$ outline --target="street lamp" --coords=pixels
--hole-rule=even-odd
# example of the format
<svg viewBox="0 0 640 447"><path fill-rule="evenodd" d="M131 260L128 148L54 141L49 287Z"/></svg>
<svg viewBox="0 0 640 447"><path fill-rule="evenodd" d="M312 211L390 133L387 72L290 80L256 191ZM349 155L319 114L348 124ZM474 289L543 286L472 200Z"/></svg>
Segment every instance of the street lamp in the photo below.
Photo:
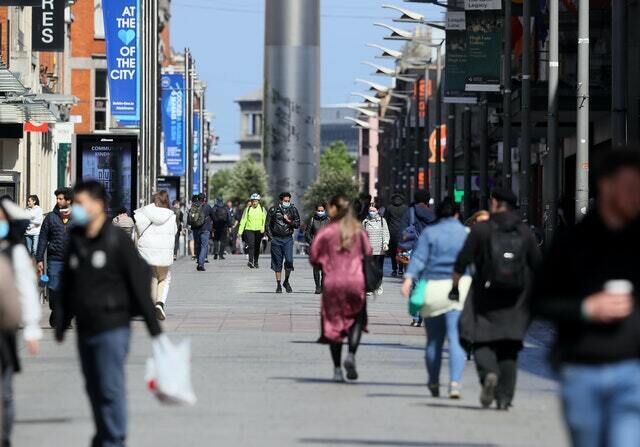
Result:
<svg viewBox="0 0 640 447"><path fill-rule="evenodd" d="M367 46L374 48L376 48L382 51L382 55L378 56L375 57L380 58L389 58L394 59L396 60L401 58L402 57L402 53L401 51L389 49L377 44L367 44Z"/></svg>
<svg viewBox="0 0 640 447"><path fill-rule="evenodd" d="M362 63L371 67L375 69L374 75L378 75L389 76L408 83L416 82L416 79L411 77L403 76L397 74L397 69L378 65L367 61L363 61Z"/></svg>
<svg viewBox="0 0 640 447"><path fill-rule="evenodd" d="M374 90L383 94L388 94L391 89L392 88L379 84L366 80L360 79L356 79L356 82L358 82L366 84L370 86L372 90Z"/></svg>
<svg viewBox="0 0 640 447"><path fill-rule="evenodd" d="M358 96L362 98L367 102L375 105L379 105L381 103L381 99L376 97L364 94L357 92L352 92L351 95L354 96Z"/></svg>

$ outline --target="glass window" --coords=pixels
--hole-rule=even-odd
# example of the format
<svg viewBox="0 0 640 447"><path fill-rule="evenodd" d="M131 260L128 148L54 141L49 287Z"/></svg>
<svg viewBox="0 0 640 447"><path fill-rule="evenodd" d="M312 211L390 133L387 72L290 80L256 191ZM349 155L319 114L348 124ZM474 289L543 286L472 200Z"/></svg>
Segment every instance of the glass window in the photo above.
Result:
<svg viewBox="0 0 640 447"><path fill-rule="evenodd" d="M107 70L100 69L95 70L94 91L94 96L97 98L107 98Z"/></svg>

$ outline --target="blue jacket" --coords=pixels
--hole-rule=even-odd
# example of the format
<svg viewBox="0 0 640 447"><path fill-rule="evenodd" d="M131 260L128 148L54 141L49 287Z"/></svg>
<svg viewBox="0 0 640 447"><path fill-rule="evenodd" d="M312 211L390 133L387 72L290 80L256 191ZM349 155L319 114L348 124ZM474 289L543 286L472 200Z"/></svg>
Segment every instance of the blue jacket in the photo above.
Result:
<svg viewBox="0 0 640 447"><path fill-rule="evenodd" d="M467 229L455 218L445 218L428 227L422 232L416 247L412 253L409 265L405 274L405 278L420 279L451 279L457 257L463 246L468 234Z"/></svg>

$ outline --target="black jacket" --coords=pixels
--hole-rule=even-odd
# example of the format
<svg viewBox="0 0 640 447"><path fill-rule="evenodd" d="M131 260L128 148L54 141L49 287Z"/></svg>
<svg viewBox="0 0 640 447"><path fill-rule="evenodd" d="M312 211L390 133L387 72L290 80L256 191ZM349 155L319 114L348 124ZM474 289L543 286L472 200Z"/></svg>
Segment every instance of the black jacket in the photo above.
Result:
<svg viewBox="0 0 640 447"><path fill-rule="evenodd" d="M280 204L273 207L268 211L266 221L266 233L269 239L275 238L287 238L292 236L295 230L300 227L300 217L297 209L293 204L288 208L284 208ZM285 215L289 217L291 223L286 222L284 218Z"/></svg>
<svg viewBox="0 0 640 447"><path fill-rule="evenodd" d="M385 218L389 227L390 235L392 241L397 241L401 236L403 230L402 223L407 210L407 206L402 195L398 194L394 194L391 198L391 203L386 207Z"/></svg>
<svg viewBox="0 0 640 447"><path fill-rule="evenodd" d="M202 212L204 213L205 219L204 224L200 227L195 229L197 231L204 231L211 232L213 228L213 221L214 217L213 213L213 209L207 202L202 205Z"/></svg>
<svg viewBox="0 0 640 447"><path fill-rule="evenodd" d="M107 221L95 239L87 238L82 228L73 229L68 245L62 282L63 291L56 323L56 336L61 339L69 322L75 316L78 332L83 335L92 335L128 325L133 316L140 315L144 318L150 333L154 336L162 332L155 315L150 292L151 276L150 267L140 257L131 239Z"/></svg>
<svg viewBox="0 0 640 447"><path fill-rule="evenodd" d="M638 251L640 244L640 220L619 231L614 231L607 228L596 212L586 216L582 222L559 235L551 245L537 278L533 304L537 314L554 322L557 327L557 338L554 351L556 360L561 362L599 364L640 358L640 265ZM584 321L581 310L582 302L587 296L602 291L606 281L624 279L633 283L635 303L635 308L631 316L621 322L609 324L597 324Z"/></svg>
<svg viewBox="0 0 640 447"><path fill-rule="evenodd" d="M411 221L411 210L415 208L415 225L419 235L427 226L436 222L436 217L432 210L427 205L421 204L414 204L407 208L400 224L400 237L404 230L408 227Z"/></svg>
<svg viewBox="0 0 640 447"><path fill-rule="evenodd" d="M310 220L305 232L305 239L307 243L311 244L313 240L320 230L324 227L329 224L330 220L328 216L325 215L324 217L320 218L314 213L313 217Z"/></svg>
<svg viewBox="0 0 640 447"><path fill-rule="evenodd" d="M216 212L221 209L225 216L224 220L219 222L213 221L213 227L219 230L222 229L229 228L233 226L233 219L231 211L223 204L216 204L212 209L211 215L215 218Z"/></svg>
<svg viewBox="0 0 640 447"><path fill-rule="evenodd" d="M533 279L533 273L539 266L541 259L541 255L535 238L528 227L523 223L518 215L512 212L505 212L492 215L489 222L480 222L473 226L471 232L458 256L454 268L454 272L464 274L467 268L473 264L476 272L473 278L471 304L475 322L473 341L479 343L505 340L518 341L523 340L530 322L530 298ZM524 290L515 296L508 293L501 293L485 289L486 256L492 231L490 222L496 223L499 227L518 227L525 240L526 247L527 265Z"/></svg>
<svg viewBox="0 0 640 447"><path fill-rule="evenodd" d="M61 261L64 259L65 247L68 240L72 221L70 215L66 225L63 221L57 205L53 211L46 216L41 227L36 257L37 262L43 262L45 257L45 251L49 260Z"/></svg>

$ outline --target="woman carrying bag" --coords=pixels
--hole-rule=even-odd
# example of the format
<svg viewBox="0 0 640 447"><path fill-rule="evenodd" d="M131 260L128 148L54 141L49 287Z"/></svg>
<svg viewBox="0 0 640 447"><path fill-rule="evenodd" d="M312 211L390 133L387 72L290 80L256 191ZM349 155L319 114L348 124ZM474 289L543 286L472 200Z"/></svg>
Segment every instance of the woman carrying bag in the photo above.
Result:
<svg viewBox="0 0 640 447"><path fill-rule="evenodd" d="M385 255L389 249L390 237L389 227L385 219L380 214L378 209L373 204L369 208L369 213L362 223L363 228L365 231L372 249L372 254L379 264L381 271L384 271L384 263ZM375 293L377 295L382 295L383 291L382 285Z"/></svg>
<svg viewBox="0 0 640 447"><path fill-rule="evenodd" d="M321 324L322 332L319 342L329 344L334 366L334 382L345 382L341 365L343 338L348 338L349 353L344 362L348 380L357 380L358 376L355 360L355 355L360 343L361 336L367 325L366 293L364 262L371 253L371 248L358 220L354 216L350 201L345 196L336 196L331 200L328 209L331 222L318 233L311 247L310 260L312 265L321 268L324 273L324 281L321 302Z"/></svg>
<svg viewBox="0 0 640 447"><path fill-rule="evenodd" d="M425 328L428 335L425 356L428 375L428 387L433 397L440 397L440 374L443 346L446 337L449 350L450 371L449 398L456 399L461 397L461 379L467 357L459 341L458 323L471 282L470 277L464 277L460 284L460 301L451 301L448 297L452 283L451 277L456 259L467 237L467 231L457 218L458 211L454 202L447 197L437 208L438 221L421 235L411 258L402 287L402 292L405 297L411 296L411 302L414 307L421 307L421 312L425 322Z"/></svg>

